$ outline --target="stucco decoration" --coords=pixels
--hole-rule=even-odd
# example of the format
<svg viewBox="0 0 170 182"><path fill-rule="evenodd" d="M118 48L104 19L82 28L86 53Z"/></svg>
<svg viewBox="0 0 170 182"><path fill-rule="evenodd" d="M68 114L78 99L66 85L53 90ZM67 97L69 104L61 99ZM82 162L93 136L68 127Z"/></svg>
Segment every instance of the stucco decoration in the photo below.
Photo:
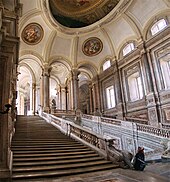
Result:
<svg viewBox="0 0 170 182"><path fill-rule="evenodd" d="M102 51L103 47L103 43L102 42L99 38L95 37L92 37L88 39L83 43L82 49L83 53L87 56L94 56L98 54Z"/></svg>
<svg viewBox="0 0 170 182"><path fill-rule="evenodd" d="M44 33L42 28L39 24L35 23L31 23L29 24L23 29L22 34L21 36L24 42L28 44L33 45L37 44L42 40L43 36Z"/></svg>

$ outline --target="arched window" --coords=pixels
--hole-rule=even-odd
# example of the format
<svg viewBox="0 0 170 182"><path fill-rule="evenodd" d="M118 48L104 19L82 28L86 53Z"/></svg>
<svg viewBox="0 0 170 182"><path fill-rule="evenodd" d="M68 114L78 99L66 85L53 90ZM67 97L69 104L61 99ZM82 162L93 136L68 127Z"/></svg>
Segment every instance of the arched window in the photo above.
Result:
<svg viewBox="0 0 170 182"><path fill-rule="evenodd" d="M123 49L123 56L127 55L129 53L133 50L134 50L135 46L134 47L134 43L130 43L126 45Z"/></svg>
<svg viewBox="0 0 170 182"><path fill-rule="evenodd" d="M151 27L151 34L154 35L164 29L167 25L166 21L164 20L166 19L162 19L158 21Z"/></svg>
<svg viewBox="0 0 170 182"><path fill-rule="evenodd" d="M106 88L106 92L107 104L107 108L109 109L115 107L115 103L116 105L115 100L115 95L114 86L113 85L111 86Z"/></svg>
<svg viewBox="0 0 170 182"><path fill-rule="evenodd" d="M112 61L108 60L104 62L106 63L103 64L103 71L104 71L110 67L111 66L111 62Z"/></svg>
<svg viewBox="0 0 170 182"><path fill-rule="evenodd" d="M128 77L129 95L130 93L130 101L134 101L139 100L143 98L143 90L141 76L140 78L139 72L135 72L137 73L134 73Z"/></svg>

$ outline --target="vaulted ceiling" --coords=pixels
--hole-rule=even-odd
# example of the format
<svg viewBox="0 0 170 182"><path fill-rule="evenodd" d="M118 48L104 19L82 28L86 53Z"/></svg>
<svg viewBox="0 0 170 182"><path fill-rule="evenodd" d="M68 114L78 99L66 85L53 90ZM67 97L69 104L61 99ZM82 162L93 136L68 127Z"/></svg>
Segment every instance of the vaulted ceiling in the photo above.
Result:
<svg viewBox="0 0 170 182"><path fill-rule="evenodd" d="M20 85L30 83L29 77L25 76L29 73L33 81L38 85L40 84L40 79L42 72L42 68L48 66L52 66L51 77L55 82L57 84L64 84L69 76L69 72L73 69L78 69L82 73L78 76L80 81L85 82L85 77L87 81L96 75L100 73L102 64L106 58L110 58L114 62L115 59L119 59L120 52L124 44L131 40L135 41L137 45L146 39L147 30L152 22L159 17L169 14L170 6L170 0L87 0L21 0L23 7L22 17L20 19L19 26L20 46L19 62L21 73L19 77ZM79 24L75 22L78 22L83 25L76 27ZM71 26L69 24L74 20Z"/></svg>

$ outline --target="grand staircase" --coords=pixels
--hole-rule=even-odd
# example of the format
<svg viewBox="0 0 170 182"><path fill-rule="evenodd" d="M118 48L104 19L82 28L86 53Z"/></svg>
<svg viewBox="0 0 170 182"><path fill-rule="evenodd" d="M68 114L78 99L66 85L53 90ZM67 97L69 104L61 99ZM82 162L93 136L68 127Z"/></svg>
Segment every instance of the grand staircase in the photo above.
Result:
<svg viewBox="0 0 170 182"><path fill-rule="evenodd" d="M48 177L56 178L64 176L72 175L91 172L106 170L116 168L117 166L101 157L94 151L88 147L79 142L72 139L62 133L57 129L38 116L18 116L18 119L16 123L16 132L14 136L12 142L13 160L12 181L19 180L23 181L38 178L50 178Z"/></svg>

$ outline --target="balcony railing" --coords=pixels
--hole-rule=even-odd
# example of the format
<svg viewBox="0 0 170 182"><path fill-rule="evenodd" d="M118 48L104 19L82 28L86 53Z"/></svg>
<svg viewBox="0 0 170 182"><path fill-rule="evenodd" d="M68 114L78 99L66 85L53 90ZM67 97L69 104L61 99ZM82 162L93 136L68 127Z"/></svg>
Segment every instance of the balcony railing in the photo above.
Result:
<svg viewBox="0 0 170 182"><path fill-rule="evenodd" d="M106 123L111 124L117 126L123 127L128 125L129 127L132 123L133 124L133 128L136 128L137 131L144 132L155 135L160 136L165 138L169 138L170 136L170 130L168 129L163 128L159 128L149 125L136 123L134 122L124 121L116 119L110 118L101 117L95 116L87 115L83 114L82 117L84 119L86 119L91 120L95 122L95 121L99 121L103 123ZM97 117L97 119L95 118Z"/></svg>

